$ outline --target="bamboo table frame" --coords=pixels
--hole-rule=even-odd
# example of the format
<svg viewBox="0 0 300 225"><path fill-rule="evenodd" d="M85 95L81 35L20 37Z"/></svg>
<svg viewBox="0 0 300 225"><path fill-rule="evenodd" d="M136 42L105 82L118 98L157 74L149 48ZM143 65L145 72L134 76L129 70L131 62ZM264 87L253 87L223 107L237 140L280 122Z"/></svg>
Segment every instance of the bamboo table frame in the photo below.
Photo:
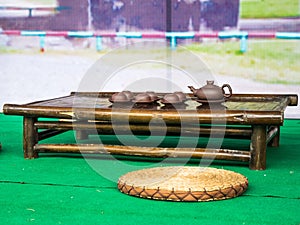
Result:
<svg viewBox="0 0 300 225"><path fill-rule="evenodd" d="M40 152L99 153L148 156L153 157L192 157L196 158L211 157L215 159L248 162L250 169L261 170L266 169L266 149L268 144L275 147L279 145L280 128L283 124L285 110L287 106L296 106L298 102L298 95L234 94L225 104L226 108L197 108L193 105L196 101L188 94L187 108L176 110L164 110L161 104L151 109L142 107L127 109L120 107L112 108L108 98L114 93L110 92L101 93L73 92L68 96L21 105L11 104L5 104L3 108L4 114L23 116L23 146L25 158L37 158ZM246 138L250 140L249 151L234 150L230 149L182 148L138 147L134 151L130 146L86 144L40 144L39 141L43 140L70 130L76 130L78 139L88 138L89 132L94 129L103 134L114 134L117 128L118 133L126 133L128 127L123 125L122 120L129 120L131 130L136 134L149 134L149 121L157 118L162 119L167 125L167 135L188 135L193 133L210 136L211 132L223 134L225 138ZM112 116L118 121L118 127L112 127ZM192 126L181 128L181 119ZM42 118L57 118L62 120L56 121L46 121ZM151 129L160 130L158 126ZM76 99L82 101L76 104ZM214 128L214 124L221 124ZM209 126L198 126L204 124Z"/></svg>

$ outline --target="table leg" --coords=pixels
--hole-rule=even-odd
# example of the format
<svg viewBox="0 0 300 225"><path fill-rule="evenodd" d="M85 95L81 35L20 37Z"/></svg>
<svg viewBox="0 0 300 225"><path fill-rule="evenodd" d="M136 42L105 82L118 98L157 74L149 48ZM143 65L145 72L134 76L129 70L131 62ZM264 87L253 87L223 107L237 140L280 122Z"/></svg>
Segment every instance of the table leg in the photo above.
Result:
<svg viewBox="0 0 300 225"><path fill-rule="evenodd" d="M30 159L35 158L39 157L38 156L37 152L34 151L34 147L35 145L38 141L38 133L37 128L35 128L34 124L37 120L37 118L31 117L24 117L23 120L23 144L24 158Z"/></svg>
<svg viewBox="0 0 300 225"><path fill-rule="evenodd" d="M86 130L76 130L76 140L85 140L89 138L89 132Z"/></svg>
<svg viewBox="0 0 300 225"><path fill-rule="evenodd" d="M276 135L272 138L268 144L269 146L274 147L279 147L280 133L280 126L275 127L277 128L277 130Z"/></svg>
<svg viewBox="0 0 300 225"><path fill-rule="evenodd" d="M251 138L250 151L251 156L250 159L249 168L255 170L265 170L266 168L266 158L267 138L267 126L259 125L253 125L252 129L253 129Z"/></svg>

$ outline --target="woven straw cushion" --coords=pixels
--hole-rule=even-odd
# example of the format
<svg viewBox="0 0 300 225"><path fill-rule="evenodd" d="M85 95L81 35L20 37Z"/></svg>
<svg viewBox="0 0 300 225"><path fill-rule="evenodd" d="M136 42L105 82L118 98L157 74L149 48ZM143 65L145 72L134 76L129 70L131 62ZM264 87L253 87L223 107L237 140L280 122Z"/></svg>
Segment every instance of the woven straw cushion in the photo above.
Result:
<svg viewBox="0 0 300 225"><path fill-rule="evenodd" d="M206 201L219 200L231 198L238 196L245 192L248 186L248 182L247 178L240 174L231 171L213 168L199 167L176 166L174 167L159 167L146 169L130 172L120 177L118 183L118 189L122 192L129 195L159 200L182 201Z"/></svg>

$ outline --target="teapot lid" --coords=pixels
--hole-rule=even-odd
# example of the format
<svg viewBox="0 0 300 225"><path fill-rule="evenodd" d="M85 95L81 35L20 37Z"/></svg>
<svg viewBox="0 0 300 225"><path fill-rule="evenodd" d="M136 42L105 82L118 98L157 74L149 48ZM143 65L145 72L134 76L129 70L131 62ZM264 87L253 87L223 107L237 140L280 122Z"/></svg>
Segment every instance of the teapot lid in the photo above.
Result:
<svg viewBox="0 0 300 225"><path fill-rule="evenodd" d="M208 83L201 88L209 88L220 89L220 87L216 85L215 85L213 80L207 80L206 83Z"/></svg>

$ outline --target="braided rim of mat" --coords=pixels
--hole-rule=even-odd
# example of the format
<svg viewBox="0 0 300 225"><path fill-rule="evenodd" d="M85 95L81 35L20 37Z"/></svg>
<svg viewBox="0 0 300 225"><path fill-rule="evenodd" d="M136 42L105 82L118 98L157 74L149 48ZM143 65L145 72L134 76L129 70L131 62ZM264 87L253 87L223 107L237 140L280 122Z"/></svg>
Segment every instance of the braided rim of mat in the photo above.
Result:
<svg viewBox="0 0 300 225"><path fill-rule="evenodd" d="M244 176L238 173L231 171L220 169L201 167L176 166L172 167L159 167L146 169L130 172L120 177L118 181L118 189L123 193L133 196L158 200L181 201L205 201L222 200L237 197L246 191L248 186L248 179Z"/></svg>

